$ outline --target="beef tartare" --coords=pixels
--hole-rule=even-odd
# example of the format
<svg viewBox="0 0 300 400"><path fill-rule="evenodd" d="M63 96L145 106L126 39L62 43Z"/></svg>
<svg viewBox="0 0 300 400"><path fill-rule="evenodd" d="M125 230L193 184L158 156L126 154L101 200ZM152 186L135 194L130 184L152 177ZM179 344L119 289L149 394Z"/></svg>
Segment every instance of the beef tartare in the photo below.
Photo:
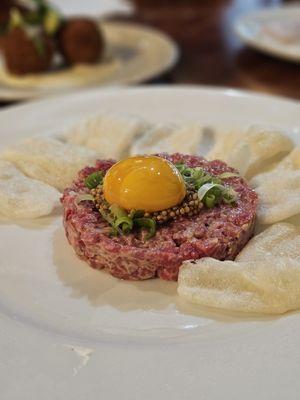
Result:
<svg viewBox="0 0 300 400"><path fill-rule="evenodd" d="M87 186L87 178L94 179L99 171L104 177L116 162L112 160L99 160L94 167L87 167L80 171L72 186L64 191L62 202L64 210L64 226L68 240L79 257L88 262L91 267L98 269L105 269L116 278L132 280L141 280L157 277L167 280L177 280L179 269L183 261L211 257L220 260L233 260L253 235L257 204L257 195L239 175L235 170L220 160L208 161L200 157L183 155L177 153L172 155L162 154L158 156L172 163L183 174L187 187L186 193L179 193L178 201L184 201L177 207L166 206L166 210L159 212L154 209L144 213L142 218L136 218L137 224L130 224L130 214L119 217L120 225L112 232L111 221L98 204L101 198L95 186ZM201 173L201 188L198 184L196 192L191 191L191 172ZM223 190L223 200L216 201L217 195ZM153 226L144 222L152 221L155 226L155 232ZM127 228L120 231L121 222ZM211 178L207 184L207 175Z"/></svg>

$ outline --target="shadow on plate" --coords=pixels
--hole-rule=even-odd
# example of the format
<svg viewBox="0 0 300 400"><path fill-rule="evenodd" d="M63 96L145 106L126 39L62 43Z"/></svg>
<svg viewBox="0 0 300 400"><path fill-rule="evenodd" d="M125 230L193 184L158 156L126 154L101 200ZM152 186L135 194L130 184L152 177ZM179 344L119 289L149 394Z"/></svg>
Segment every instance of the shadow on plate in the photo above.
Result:
<svg viewBox="0 0 300 400"><path fill-rule="evenodd" d="M56 267L57 275L64 285L72 289L71 296L78 299L83 298L87 298L91 306L98 307L108 305L124 312L129 311L137 310L153 312L167 311L171 306L178 313L192 316L212 319L221 322L226 322L231 323L245 321L269 321L276 320L278 317L270 316L262 316L253 314L233 313L207 307L197 306L189 303L180 298L177 294L177 283L154 279L140 282L122 281L111 276L104 271L100 271L92 269L84 262L78 259L72 248L68 243L63 230L60 228L54 233L53 244L53 260Z"/></svg>

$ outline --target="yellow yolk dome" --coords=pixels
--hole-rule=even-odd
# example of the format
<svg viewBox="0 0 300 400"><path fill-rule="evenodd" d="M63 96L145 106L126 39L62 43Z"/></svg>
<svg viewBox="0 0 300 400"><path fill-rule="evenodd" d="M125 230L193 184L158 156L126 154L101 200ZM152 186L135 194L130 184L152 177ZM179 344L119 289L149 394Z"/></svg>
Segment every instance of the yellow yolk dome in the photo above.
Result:
<svg viewBox="0 0 300 400"><path fill-rule="evenodd" d="M111 204L116 204L127 210L143 210L147 212L151 212L160 211L177 205L182 202L186 194L186 187L183 179L180 173L174 165L168 161L160 157L154 156L135 156L120 161L112 166L105 175L103 186L104 196L107 202Z"/></svg>

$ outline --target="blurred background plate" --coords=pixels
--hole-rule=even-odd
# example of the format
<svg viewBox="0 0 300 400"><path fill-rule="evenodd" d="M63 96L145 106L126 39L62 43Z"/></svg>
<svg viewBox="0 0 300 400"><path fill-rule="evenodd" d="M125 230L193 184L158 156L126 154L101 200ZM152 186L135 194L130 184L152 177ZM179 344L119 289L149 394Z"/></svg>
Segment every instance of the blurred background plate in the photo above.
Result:
<svg viewBox="0 0 300 400"><path fill-rule="evenodd" d="M0 100L21 100L54 95L85 87L134 84L149 80L170 69L176 64L179 54L177 45L166 35L155 29L136 24L116 22L102 22L101 26L106 40L106 54L103 61L96 65L88 66L78 66L68 69L42 74L38 74L19 78L8 74L2 64L0 71Z"/></svg>
<svg viewBox="0 0 300 400"><path fill-rule="evenodd" d="M133 12L134 8L132 3L126 0L90 0L86 1L78 0L52 0L51 3L59 9L63 14L67 16L80 15L99 16L118 13L119 14L130 14Z"/></svg>
<svg viewBox="0 0 300 400"><path fill-rule="evenodd" d="M286 60L300 63L300 4L298 5L290 5L257 11L244 15L237 20L235 24L235 31L244 42L256 49L266 53Z"/></svg>

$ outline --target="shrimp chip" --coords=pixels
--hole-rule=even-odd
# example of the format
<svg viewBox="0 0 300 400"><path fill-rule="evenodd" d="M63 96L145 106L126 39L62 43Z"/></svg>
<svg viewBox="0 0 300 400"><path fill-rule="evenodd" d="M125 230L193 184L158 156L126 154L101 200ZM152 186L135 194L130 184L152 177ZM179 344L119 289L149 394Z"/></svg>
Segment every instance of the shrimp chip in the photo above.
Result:
<svg viewBox="0 0 300 400"><path fill-rule="evenodd" d="M36 179L55 187L61 191L72 183L73 179L81 168L93 163L97 159L97 154L92 150L77 145L61 143L58 139L33 137L25 140L7 149L2 156L6 160L11 162L25 174L31 178Z"/></svg>
<svg viewBox="0 0 300 400"><path fill-rule="evenodd" d="M210 258L205 258L200 260L196 263L186 263L180 268L179 279L178 294L192 303L234 311L257 313L279 314L300 308L300 264L299 260L285 257L280 258L271 256L264 260L241 262L225 261L221 261Z"/></svg>
<svg viewBox="0 0 300 400"><path fill-rule="evenodd" d="M300 170L291 171L280 170L270 178L265 179L260 185L255 188L255 190L258 195L259 201L257 213L258 221L262 224L271 224L282 221L288 218L296 215L300 213Z"/></svg>
<svg viewBox="0 0 300 400"><path fill-rule="evenodd" d="M201 141L203 137L203 129L199 125L193 124L195 125L180 126L169 124L170 125L158 125L147 130L142 137L133 144L130 151L131 155L138 154L148 154L164 152L173 153L179 152L185 154L197 154L199 153Z"/></svg>
<svg viewBox="0 0 300 400"><path fill-rule="evenodd" d="M254 126L247 130L245 140L249 145L251 149L251 160L248 172L247 173L248 177L253 176L260 169L275 161L278 161L288 154L294 147L292 140L288 137L286 132L273 128L266 128L258 126Z"/></svg>
<svg viewBox="0 0 300 400"><path fill-rule="evenodd" d="M300 204L299 200L300 192L300 147L296 147L292 152L267 172L255 176L250 182L251 186L255 189L259 197L258 218L261 223L266 224L270 224L281 221L287 218L291 217L300 213Z"/></svg>
<svg viewBox="0 0 300 400"><path fill-rule="evenodd" d="M250 164L250 158L251 152L249 144L242 140L243 134L238 131L233 130L226 132L221 132L217 131L215 134L215 143L212 149L206 157L210 160L219 159L226 162L231 166L239 171L242 176L245 176Z"/></svg>
<svg viewBox="0 0 300 400"><path fill-rule="evenodd" d="M236 261L249 261L262 260L267 257L272 256L283 257L287 257L300 260L300 228L288 223L278 223L271 226L258 235L252 238L236 258Z"/></svg>
<svg viewBox="0 0 300 400"><path fill-rule="evenodd" d="M291 151L287 157L285 157L279 165L280 168L285 169L300 169L300 146L298 146Z"/></svg>
<svg viewBox="0 0 300 400"><path fill-rule="evenodd" d="M250 241L235 261L221 261L210 258L204 258L195 262L185 262L179 271L178 290L179 295L193 303L235 311L278 314L300 308L300 234L299 229L289 224L278 224L271 227Z"/></svg>
<svg viewBox="0 0 300 400"><path fill-rule="evenodd" d="M275 167L269 169L269 171L259 174L255 176L251 179L250 183L253 188L257 187L261 184L263 184L268 180L276 179L278 175L286 171L292 171L300 169L300 145L292 150L289 154L278 163L275 164Z"/></svg>
<svg viewBox="0 0 300 400"><path fill-rule="evenodd" d="M8 161L0 160L0 209L1 215L7 218L12 219L35 218L50 214L55 207L59 205L60 193L54 188L42 182L27 177Z"/></svg>
<svg viewBox="0 0 300 400"><path fill-rule="evenodd" d="M116 114L101 114L89 118L76 125L64 134L64 138L67 142L87 147L96 151L100 157L107 158L114 158L119 159L128 155L130 144L148 128L149 124L142 119L131 115Z"/></svg>
<svg viewBox="0 0 300 400"><path fill-rule="evenodd" d="M293 143L284 132L271 128L255 126L249 128L246 132L239 132L235 131L227 133L220 133L216 135L216 144L208 155L208 159L221 159L239 170L242 175L249 179L262 168L266 168L272 162L281 160L287 153L291 151L293 147Z"/></svg>

